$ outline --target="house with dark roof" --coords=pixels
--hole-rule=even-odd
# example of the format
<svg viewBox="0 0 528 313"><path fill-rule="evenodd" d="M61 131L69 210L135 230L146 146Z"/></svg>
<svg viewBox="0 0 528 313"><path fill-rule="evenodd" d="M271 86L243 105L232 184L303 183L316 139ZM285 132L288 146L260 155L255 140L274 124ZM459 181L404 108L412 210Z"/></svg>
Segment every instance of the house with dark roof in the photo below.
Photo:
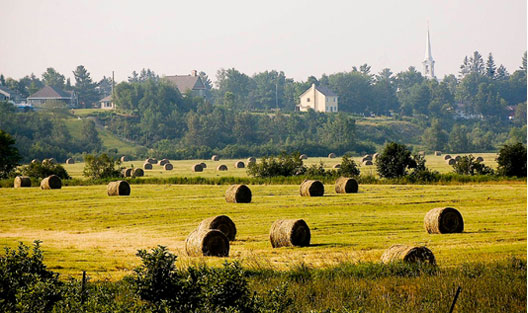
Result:
<svg viewBox="0 0 528 313"><path fill-rule="evenodd" d="M0 101L6 101L18 106L24 106L25 104L25 100L19 93L8 88L4 86L0 86Z"/></svg>
<svg viewBox="0 0 528 313"><path fill-rule="evenodd" d="M193 96L198 96L205 97L206 88L200 77L198 75L196 70L193 70L190 75L183 75L165 76L164 78L178 88L179 92L184 96L190 90Z"/></svg>
<svg viewBox="0 0 528 313"><path fill-rule="evenodd" d="M38 107L45 103L45 102L54 100L57 101L62 101L66 103L70 107L74 108L78 106L78 100L77 96L74 91L64 91L59 88L50 86L46 86L41 89L28 97L27 101L30 105Z"/></svg>
<svg viewBox="0 0 528 313"><path fill-rule="evenodd" d="M327 87L323 86L317 86L313 83L312 86L302 94L300 96L300 102L297 106L297 111L307 111L311 109L317 112L338 112L338 97L336 93L331 90Z"/></svg>

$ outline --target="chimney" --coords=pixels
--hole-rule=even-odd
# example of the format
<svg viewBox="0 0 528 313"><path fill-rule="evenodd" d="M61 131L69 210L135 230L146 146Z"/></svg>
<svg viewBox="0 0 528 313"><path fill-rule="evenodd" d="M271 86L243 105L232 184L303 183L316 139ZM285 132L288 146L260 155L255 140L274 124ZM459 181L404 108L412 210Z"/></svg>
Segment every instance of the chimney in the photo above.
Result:
<svg viewBox="0 0 528 313"><path fill-rule="evenodd" d="M196 77L197 75L197 70L192 70L191 75Z"/></svg>

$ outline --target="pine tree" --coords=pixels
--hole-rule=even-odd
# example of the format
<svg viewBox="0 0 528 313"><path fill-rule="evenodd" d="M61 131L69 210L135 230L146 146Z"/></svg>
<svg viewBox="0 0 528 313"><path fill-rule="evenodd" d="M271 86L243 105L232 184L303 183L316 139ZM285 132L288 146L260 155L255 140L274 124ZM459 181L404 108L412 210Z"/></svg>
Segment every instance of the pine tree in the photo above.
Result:
<svg viewBox="0 0 528 313"><path fill-rule="evenodd" d="M496 66L494 62L494 57L493 59L492 53L489 53L488 58L486 64L486 74L489 78L493 79L495 78L496 70Z"/></svg>
<svg viewBox="0 0 528 313"><path fill-rule="evenodd" d="M474 51L472 58L471 56L469 60L470 72L473 73L485 74L484 62L481 55L478 51Z"/></svg>
<svg viewBox="0 0 528 313"><path fill-rule="evenodd" d="M78 95L80 105L85 108L90 106L98 100L97 90L95 89L96 85L92 80L89 73L83 65L79 65L73 73L75 78L75 88L74 88Z"/></svg>
<svg viewBox="0 0 528 313"><path fill-rule="evenodd" d="M508 79L509 75L509 74L506 68L501 64L497 69L495 76L495 79L498 80L504 80Z"/></svg>
<svg viewBox="0 0 528 313"><path fill-rule="evenodd" d="M466 75L470 73L470 66L469 61L467 56L465 56L463 62L463 63L460 67L459 75L461 79L462 78L466 76Z"/></svg>

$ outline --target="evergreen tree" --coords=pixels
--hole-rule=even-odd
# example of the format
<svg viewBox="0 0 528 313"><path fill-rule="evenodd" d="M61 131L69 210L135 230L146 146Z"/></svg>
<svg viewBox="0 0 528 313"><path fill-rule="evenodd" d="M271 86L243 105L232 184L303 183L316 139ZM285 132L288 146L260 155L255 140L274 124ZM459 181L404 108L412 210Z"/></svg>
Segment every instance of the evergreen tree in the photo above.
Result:
<svg viewBox="0 0 528 313"><path fill-rule="evenodd" d="M497 80L507 80L509 76L509 74L506 68L501 64L497 69L496 71L495 78Z"/></svg>
<svg viewBox="0 0 528 313"><path fill-rule="evenodd" d="M430 127L425 130L422 139L427 148L431 150L443 150L447 144L448 136L447 132L442 128L440 123L438 119L433 119Z"/></svg>
<svg viewBox="0 0 528 313"><path fill-rule="evenodd" d="M21 159L22 159L17 148L15 146L15 140L7 133L1 130L0 131L0 178L7 178L10 173L18 166Z"/></svg>
<svg viewBox="0 0 528 313"><path fill-rule="evenodd" d="M75 88L74 88L77 93L79 101L79 105L84 108L90 107L92 104L98 100L98 95L96 89L95 90L96 84L92 80L89 73L83 65L79 65L73 73L75 78Z"/></svg>
<svg viewBox="0 0 528 313"><path fill-rule="evenodd" d="M493 59L492 53L489 53L488 58L486 64L486 74L489 78L493 79L495 78L496 70L496 66L494 62L494 57Z"/></svg>
<svg viewBox="0 0 528 313"><path fill-rule="evenodd" d="M42 79L45 85L62 89L66 88L65 87L65 76L57 72L54 68L50 67L42 74Z"/></svg>
<svg viewBox="0 0 528 313"><path fill-rule="evenodd" d="M469 58L469 62L470 72L472 73L485 74L485 68L483 59L481 55L478 51L474 51L473 56Z"/></svg>

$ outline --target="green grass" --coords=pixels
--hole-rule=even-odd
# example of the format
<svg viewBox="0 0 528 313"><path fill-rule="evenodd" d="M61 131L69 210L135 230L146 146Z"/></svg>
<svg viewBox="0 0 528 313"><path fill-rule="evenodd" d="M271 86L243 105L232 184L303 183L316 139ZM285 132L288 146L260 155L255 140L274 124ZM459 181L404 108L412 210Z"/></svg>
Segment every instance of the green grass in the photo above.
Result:
<svg viewBox="0 0 528 313"><path fill-rule="evenodd" d="M377 261L384 250L395 243L426 245L434 252L440 266L447 268L467 262L494 262L511 256L526 256L526 183L509 184L476 184L436 186L410 185L361 185L359 194L339 195L334 192L332 185L325 185L326 195L320 198L306 198L298 196L298 185L252 185L253 202L249 204L227 204L224 199L225 186L205 185L132 185L132 194L128 197L107 197L105 185L66 187L60 190L44 191L37 188L16 189L8 188L0 189L0 245L15 246L18 241L42 240L47 264L54 270L64 274L78 276L83 269L97 279L117 279L127 274L138 264L137 250L163 245L180 256L179 266L204 262L211 265L219 265L223 259L215 258L189 258L184 255L184 240L203 218L224 213L232 218L238 229L237 239L231 246L230 259L240 260L246 268L263 269L287 269L293 265L303 263L311 267L324 268L345 262L358 262ZM304 218L312 230L312 246L304 248L288 248L272 249L268 237L271 222L281 218ZM435 207L450 205L459 209L465 219L465 230L463 234L429 235L423 230L423 218L426 212Z"/></svg>

